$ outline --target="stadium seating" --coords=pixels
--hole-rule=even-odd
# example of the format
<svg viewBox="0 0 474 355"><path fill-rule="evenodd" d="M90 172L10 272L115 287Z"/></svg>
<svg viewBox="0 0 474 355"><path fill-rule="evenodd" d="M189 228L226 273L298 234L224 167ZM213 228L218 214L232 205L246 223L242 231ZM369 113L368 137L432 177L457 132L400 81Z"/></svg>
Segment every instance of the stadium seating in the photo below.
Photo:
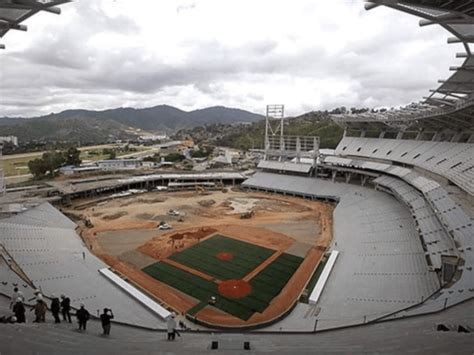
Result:
<svg viewBox="0 0 474 355"><path fill-rule="evenodd" d="M446 178L470 194L474 194L474 145L466 143L459 143L428 141L385 139L350 137L344 137L338 145L336 149L336 155L345 156L361 157L396 162L418 167L437 174Z"/></svg>
<svg viewBox="0 0 474 355"><path fill-rule="evenodd" d="M153 328L165 327L165 321L151 313L148 309L139 304L97 271L108 266L88 251L75 231L75 224L49 204L45 203L13 217L0 220L0 243L28 277L35 287L41 289L45 296L65 294L69 296L73 307L78 307L80 303L85 303L89 310L95 313L105 307L117 310L116 321ZM2 287L2 291L9 295L12 289L11 284L16 277L13 271L8 268L4 267L6 281L11 286Z"/></svg>
<svg viewBox="0 0 474 355"><path fill-rule="evenodd" d="M429 258L432 266L436 269L440 269L442 264L441 255L447 255L458 256L454 242L446 232L433 211L421 194L406 183L398 179L386 176L374 179L374 183L388 188L401 200L405 202L412 212L413 217L416 222L420 236L423 240L423 244L427 251L426 254Z"/></svg>
<svg viewBox="0 0 474 355"><path fill-rule="evenodd" d="M472 240L471 236L474 235L474 228L471 220L459 205L454 202L443 187L439 183L416 172L412 169L395 166L385 163L374 163L374 162L329 156L323 160L327 165L349 167L364 170L375 171L400 178L423 194L427 202L431 207L439 220L442 226L459 245L472 246ZM388 178L380 181L395 181ZM397 186L404 185L400 182Z"/></svg>
<svg viewBox="0 0 474 355"><path fill-rule="evenodd" d="M364 187L307 177L300 177L259 172L246 181L243 186L252 190L265 191L318 199L330 197L338 202L334 212L334 240L341 254L336 263L318 304L321 310L318 319L318 330L337 326L360 323L367 319L373 319L418 303L427 298L441 286L434 272L429 271L423 248L417 235L416 228L409 210L390 195ZM277 330L289 324L302 328L309 326L304 322L312 322L311 318L301 316L308 310L299 304L294 312L287 317L284 323L278 323L268 329Z"/></svg>

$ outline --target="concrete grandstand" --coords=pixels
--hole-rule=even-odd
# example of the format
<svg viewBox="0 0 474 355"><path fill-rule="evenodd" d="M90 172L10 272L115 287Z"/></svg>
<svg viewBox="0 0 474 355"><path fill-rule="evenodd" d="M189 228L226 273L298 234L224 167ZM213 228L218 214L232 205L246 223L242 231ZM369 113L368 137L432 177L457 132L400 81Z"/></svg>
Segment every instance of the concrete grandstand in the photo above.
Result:
<svg viewBox="0 0 474 355"><path fill-rule="evenodd" d="M221 349L232 351L242 349L243 341L250 341L254 351L295 352L333 351L338 352L411 351L472 353L472 334L457 333L460 326L468 332L473 331L474 262L473 241L474 145L472 56L469 45L474 39L474 8L470 1L370 1L365 8L387 6L422 18L420 25L440 24L455 36L448 41L464 43L466 61L421 103L386 112L334 115L333 119L345 128L345 135L332 155L320 155L316 167L287 163L263 163L251 178L239 173L220 172L196 174L162 174L134 177L90 179L69 183L58 182L54 187L55 195L49 202L30 201L25 211L0 219L0 294L8 296L16 285L31 299L35 288L40 288L46 297L63 293L69 294L74 308L84 301L92 312L107 306L116 310L117 335L111 343L90 335L80 340L61 326L2 326L0 352L75 352L79 343L89 352L145 352L149 351L206 352L214 341L219 341ZM80 201L83 206L97 206L119 192L140 189L150 191L160 187L170 187L173 183L194 184L212 183L221 186L240 186L244 191L286 196L334 204L333 224L322 228L332 228L332 241L326 252L336 256L323 268L326 276L318 280L319 295L315 303L296 302L289 313L263 328L230 334L182 319L190 329L184 336L188 340L170 345L155 340L157 331L164 331L171 307L117 271L96 255L76 224L59 211L75 201ZM66 341L50 344L36 340L17 341L19 337L41 337L47 332ZM7 298L0 296L0 312L7 313ZM436 325L443 325L452 332L436 332Z"/></svg>

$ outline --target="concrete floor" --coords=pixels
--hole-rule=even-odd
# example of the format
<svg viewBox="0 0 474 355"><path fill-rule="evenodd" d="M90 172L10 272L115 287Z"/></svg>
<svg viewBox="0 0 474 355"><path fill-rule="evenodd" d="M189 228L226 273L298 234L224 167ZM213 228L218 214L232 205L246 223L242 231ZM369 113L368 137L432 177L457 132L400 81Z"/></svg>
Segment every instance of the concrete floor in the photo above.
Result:
<svg viewBox="0 0 474 355"><path fill-rule="evenodd" d="M460 325L474 327L474 299L440 313L430 315L313 334L260 334L252 333L236 334L208 333L204 334L194 333L184 333L173 342L167 342L165 333L145 330L113 324L110 337L106 338L100 335L101 327L97 321L91 320L88 324L87 332L81 333L76 330L76 324L52 324L52 316L48 314L47 323L43 324L28 323L20 325L0 324L0 354L50 354L57 353L80 354L131 354L154 353L179 353L194 354L209 353L211 341L219 341L219 349L210 352L223 354L236 353L269 353L288 354L298 352L298 354L331 353L400 353L404 352L438 354L472 354L474 347L474 333L459 333L455 331L441 332L436 330L436 324L443 323L456 327ZM5 314L8 309L8 301L4 298L0 298L0 314ZM243 341L250 341L251 351L243 351ZM28 312L28 320L31 321L31 313Z"/></svg>

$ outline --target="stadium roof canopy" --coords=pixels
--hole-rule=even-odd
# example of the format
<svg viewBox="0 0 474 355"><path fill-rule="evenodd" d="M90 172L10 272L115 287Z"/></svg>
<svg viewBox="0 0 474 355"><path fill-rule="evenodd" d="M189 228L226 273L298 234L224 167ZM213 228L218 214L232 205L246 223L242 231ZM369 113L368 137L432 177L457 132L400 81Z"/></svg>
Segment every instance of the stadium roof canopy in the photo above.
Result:
<svg viewBox="0 0 474 355"><path fill-rule="evenodd" d="M458 131L474 129L474 56L469 45L474 42L474 2L470 0L408 0L404 1L392 0L366 0L365 9L370 10L379 6L385 6L421 17L420 26L440 25L453 35L447 39L447 43L461 43L465 51L455 54L457 58L465 58L463 65L450 67L454 73L447 80L439 80L440 86L436 89L430 90L430 95L424 98L423 102L411 104L403 108L386 110L382 112L367 111L362 113L333 115L333 119L344 127L358 129L399 130L443 130Z"/></svg>
<svg viewBox="0 0 474 355"><path fill-rule="evenodd" d="M28 27L20 23L41 11L44 11L56 14L60 14L61 10L56 6L72 1L70 0L0 0L0 38L4 36L9 30L15 30L26 31ZM0 44L0 49L4 49L6 47L2 44Z"/></svg>

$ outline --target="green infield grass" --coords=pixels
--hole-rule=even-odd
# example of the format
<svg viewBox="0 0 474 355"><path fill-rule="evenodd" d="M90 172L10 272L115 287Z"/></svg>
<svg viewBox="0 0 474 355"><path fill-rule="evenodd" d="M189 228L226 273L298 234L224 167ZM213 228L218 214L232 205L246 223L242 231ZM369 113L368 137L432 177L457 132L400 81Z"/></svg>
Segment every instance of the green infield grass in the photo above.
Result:
<svg viewBox="0 0 474 355"><path fill-rule="evenodd" d="M164 262L159 262L145 267L143 271L158 280L200 301L200 303L188 311L189 315L194 315L205 306L212 296L216 297L216 302L213 306L227 313L246 321L256 312L261 313L266 309L273 298L278 295L304 259L285 253L277 258L252 279L250 283L252 290L248 295L242 298L231 298L219 294L217 282L208 281ZM221 280L238 279L242 278L274 253L274 251L230 238L219 236L215 236L175 255L171 259L187 266L203 272ZM231 252L234 256L233 260L222 261L213 256L220 251Z"/></svg>

